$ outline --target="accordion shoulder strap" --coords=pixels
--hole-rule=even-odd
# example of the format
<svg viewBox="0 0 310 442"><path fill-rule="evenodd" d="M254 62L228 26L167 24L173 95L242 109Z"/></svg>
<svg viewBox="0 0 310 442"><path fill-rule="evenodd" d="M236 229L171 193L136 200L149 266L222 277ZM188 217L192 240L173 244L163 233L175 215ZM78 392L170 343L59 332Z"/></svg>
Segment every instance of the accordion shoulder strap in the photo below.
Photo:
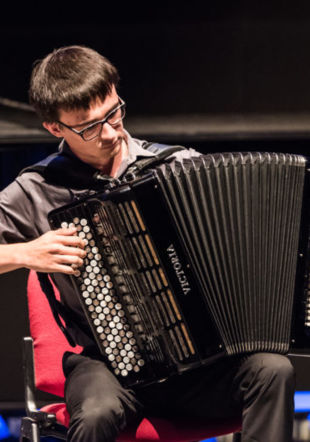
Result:
<svg viewBox="0 0 310 442"><path fill-rule="evenodd" d="M78 330L90 338L90 331L80 324L75 318L73 312L69 312L65 306L57 299L53 285L48 274L47 273L37 272L37 276L42 290L47 298L49 304L54 318L57 324L65 336L68 342L72 347L76 347L76 343L74 338L68 329L68 325L76 330Z"/></svg>
<svg viewBox="0 0 310 442"><path fill-rule="evenodd" d="M64 152L57 152L49 156L43 160L33 165L27 167L20 172L19 176L28 172L36 172L45 178L49 183L68 187L74 189L83 189L102 190L104 186L115 180L107 175L103 175L91 166L78 159ZM131 165L124 175L130 170L131 173L137 173L164 160L176 151L184 149L184 147L178 146L174 146L156 143L150 143L146 142L141 146L145 149L155 154L154 156L140 158Z"/></svg>
<svg viewBox="0 0 310 442"><path fill-rule="evenodd" d="M61 316L66 324L67 320L64 310L64 306L56 299L54 289L50 280L48 274L39 272L37 272L38 279L40 283L41 288L44 293L45 294L51 308L52 313L57 324L60 328L64 334L68 341L70 345L74 347L76 345L71 335L67 329L61 321Z"/></svg>
<svg viewBox="0 0 310 442"><path fill-rule="evenodd" d="M171 145L159 143L150 142L146 142L141 146L145 149L157 155L164 151L167 152L172 149L173 150L181 150L185 149L185 147L180 145Z"/></svg>
<svg viewBox="0 0 310 442"><path fill-rule="evenodd" d="M129 167L125 173L125 178L140 174L143 171L149 168L154 167L167 159L172 155L177 152L186 148L178 145L174 146L155 143L149 143L148 142L149 146L143 146L145 149L155 153L155 156L145 158L138 160L133 164Z"/></svg>

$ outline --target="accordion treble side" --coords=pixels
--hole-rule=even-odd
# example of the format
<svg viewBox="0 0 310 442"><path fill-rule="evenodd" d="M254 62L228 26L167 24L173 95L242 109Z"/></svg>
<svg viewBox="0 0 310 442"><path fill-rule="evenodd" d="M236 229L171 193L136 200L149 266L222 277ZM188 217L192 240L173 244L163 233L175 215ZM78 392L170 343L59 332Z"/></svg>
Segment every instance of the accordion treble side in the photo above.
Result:
<svg viewBox="0 0 310 442"><path fill-rule="evenodd" d="M100 351L115 374L127 386L156 382L175 373L181 373L207 363L220 356L261 351L286 353L293 347L308 349L310 336L310 295L307 291L309 259L309 205L307 161L300 155L260 153L223 153L205 155L164 164L136 179L123 183L80 202L53 211L48 217L53 228L75 224L80 236L85 239L87 255L79 276L73 279L76 291Z"/></svg>

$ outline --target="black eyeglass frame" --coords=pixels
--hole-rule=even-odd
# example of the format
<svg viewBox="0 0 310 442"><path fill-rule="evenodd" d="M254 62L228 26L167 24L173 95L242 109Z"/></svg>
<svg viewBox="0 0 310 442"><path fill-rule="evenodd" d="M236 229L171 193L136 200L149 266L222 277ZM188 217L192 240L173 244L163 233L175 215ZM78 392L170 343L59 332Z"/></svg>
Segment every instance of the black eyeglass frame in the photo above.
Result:
<svg viewBox="0 0 310 442"><path fill-rule="evenodd" d="M126 111L126 104L124 100L122 100L119 96L119 102L120 104L115 108L111 110L107 116L103 119L99 121L97 121L91 124L80 131L77 130L70 126L69 126L62 122L58 120L56 120L56 122L62 125L76 134L80 136L83 140L84 141L90 141L96 138L100 135L102 128L105 123L107 123L112 127L117 125L118 124L124 119ZM101 128L97 135L93 136L93 137L86 140L85 140L84 136L84 132L88 130L97 125L101 125ZM124 110L121 118L114 123L109 123L108 120L111 116L114 113L118 110L123 108Z"/></svg>

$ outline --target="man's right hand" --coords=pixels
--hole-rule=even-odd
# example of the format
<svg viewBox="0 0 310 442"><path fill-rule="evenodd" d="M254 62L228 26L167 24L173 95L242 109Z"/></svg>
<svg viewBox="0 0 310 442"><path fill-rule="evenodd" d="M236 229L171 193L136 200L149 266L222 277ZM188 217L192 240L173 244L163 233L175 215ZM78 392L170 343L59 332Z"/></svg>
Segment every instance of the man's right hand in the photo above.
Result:
<svg viewBox="0 0 310 442"><path fill-rule="evenodd" d="M83 264L83 258L87 255L84 250L85 244L83 240L76 235L76 230L73 226L72 228L63 228L53 231L49 231L36 239L25 243L21 243L5 245L0 245L0 273L23 267L42 272L59 272L69 274L77 274L77 268Z"/></svg>

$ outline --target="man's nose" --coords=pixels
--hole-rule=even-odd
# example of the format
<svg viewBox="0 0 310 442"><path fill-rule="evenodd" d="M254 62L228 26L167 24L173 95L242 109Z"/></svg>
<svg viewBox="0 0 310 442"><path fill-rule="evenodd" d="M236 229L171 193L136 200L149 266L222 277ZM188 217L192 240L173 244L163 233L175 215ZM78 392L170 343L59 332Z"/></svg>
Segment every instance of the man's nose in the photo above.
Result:
<svg viewBox="0 0 310 442"><path fill-rule="evenodd" d="M117 135L117 131L113 128L115 127L111 126L107 121L106 123L102 125L100 133L100 138L105 139L112 139L116 137Z"/></svg>

